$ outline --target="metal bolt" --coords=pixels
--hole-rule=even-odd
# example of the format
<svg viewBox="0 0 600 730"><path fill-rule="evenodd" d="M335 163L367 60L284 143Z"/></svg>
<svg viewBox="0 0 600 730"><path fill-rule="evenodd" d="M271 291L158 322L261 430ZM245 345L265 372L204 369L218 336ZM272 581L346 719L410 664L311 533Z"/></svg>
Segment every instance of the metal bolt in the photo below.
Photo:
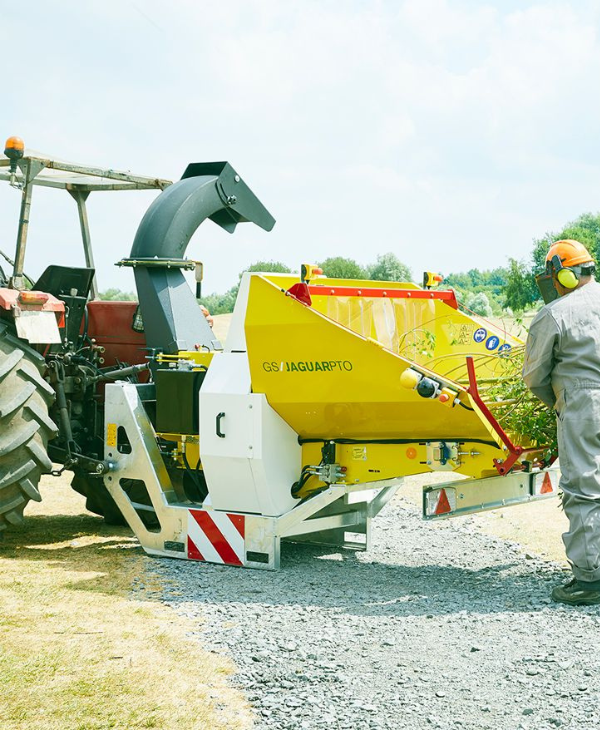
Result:
<svg viewBox="0 0 600 730"><path fill-rule="evenodd" d="M237 197L233 195L227 197L227 204L230 205L234 205L237 201Z"/></svg>
<svg viewBox="0 0 600 730"><path fill-rule="evenodd" d="M234 177L234 180L237 184L240 180L240 176L236 174Z"/></svg>

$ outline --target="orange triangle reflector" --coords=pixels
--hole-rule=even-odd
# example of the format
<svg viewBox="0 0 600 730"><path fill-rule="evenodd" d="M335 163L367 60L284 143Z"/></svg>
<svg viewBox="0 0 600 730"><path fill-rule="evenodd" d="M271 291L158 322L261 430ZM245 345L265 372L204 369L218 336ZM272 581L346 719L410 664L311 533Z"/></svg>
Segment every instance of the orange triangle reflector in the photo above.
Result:
<svg viewBox="0 0 600 730"><path fill-rule="evenodd" d="M445 489L441 489L439 499L435 509L434 514L438 515L447 513L452 511Z"/></svg>
<svg viewBox="0 0 600 730"><path fill-rule="evenodd" d="M545 494L553 492L553 487L550 475L547 471L543 480L542 486L540 490L540 494Z"/></svg>

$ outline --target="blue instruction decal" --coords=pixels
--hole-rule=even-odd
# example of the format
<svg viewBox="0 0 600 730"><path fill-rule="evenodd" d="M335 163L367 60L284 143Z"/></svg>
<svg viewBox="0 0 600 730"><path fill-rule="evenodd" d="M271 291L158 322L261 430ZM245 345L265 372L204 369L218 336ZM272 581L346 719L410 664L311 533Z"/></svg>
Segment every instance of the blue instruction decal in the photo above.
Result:
<svg viewBox="0 0 600 730"><path fill-rule="evenodd" d="M497 348L499 344L500 340L497 336L491 336L487 339L486 344L486 348L491 351Z"/></svg>
<svg viewBox="0 0 600 730"><path fill-rule="evenodd" d="M502 355L508 355L508 353L512 348L511 344L505 343L498 348L498 353Z"/></svg>
<svg viewBox="0 0 600 730"><path fill-rule="evenodd" d="M487 330L484 328L478 328L474 333L473 338L475 342L480 343L482 342L486 339L487 335Z"/></svg>

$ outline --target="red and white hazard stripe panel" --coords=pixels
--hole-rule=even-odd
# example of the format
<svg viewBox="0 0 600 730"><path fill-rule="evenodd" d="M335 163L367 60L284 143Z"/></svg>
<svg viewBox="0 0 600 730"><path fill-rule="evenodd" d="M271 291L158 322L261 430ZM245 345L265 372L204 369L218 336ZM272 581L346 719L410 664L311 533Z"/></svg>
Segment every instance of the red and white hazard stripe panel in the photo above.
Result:
<svg viewBox="0 0 600 730"><path fill-rule="evenodd" d="M189 509L188 514L187 555L188 559L238 566L243 566L245 558L245 516L221 512Z"/></svg>

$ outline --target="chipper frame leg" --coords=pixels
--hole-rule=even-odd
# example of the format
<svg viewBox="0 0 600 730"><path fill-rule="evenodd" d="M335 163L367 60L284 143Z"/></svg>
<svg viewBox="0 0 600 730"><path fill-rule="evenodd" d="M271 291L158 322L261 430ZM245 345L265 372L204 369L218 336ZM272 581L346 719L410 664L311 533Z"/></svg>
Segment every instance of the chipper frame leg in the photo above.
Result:
<svg viewBox="0 0 600 730"><path fill-rule="evenodd" d="M352 485L333 485L278 517L218 510L210 506L181 500L175 492L158 446L155 432L134 384L126 383L109 384L106 389L106 424L105 457L111 465L111 471L104 477L106 486L147 554L239 566L274 570L279 568L281 539L357 549L367 549L370 536L370 521L391 498L400 485L402 480L390 480L373 485L356 484ZM127 480L143 480L152 506L132 502L126 490ZM158 527L147 527L139 515L150 510L156 517ZM363 537L362 541L350 539L349 535Z"/></svg>

